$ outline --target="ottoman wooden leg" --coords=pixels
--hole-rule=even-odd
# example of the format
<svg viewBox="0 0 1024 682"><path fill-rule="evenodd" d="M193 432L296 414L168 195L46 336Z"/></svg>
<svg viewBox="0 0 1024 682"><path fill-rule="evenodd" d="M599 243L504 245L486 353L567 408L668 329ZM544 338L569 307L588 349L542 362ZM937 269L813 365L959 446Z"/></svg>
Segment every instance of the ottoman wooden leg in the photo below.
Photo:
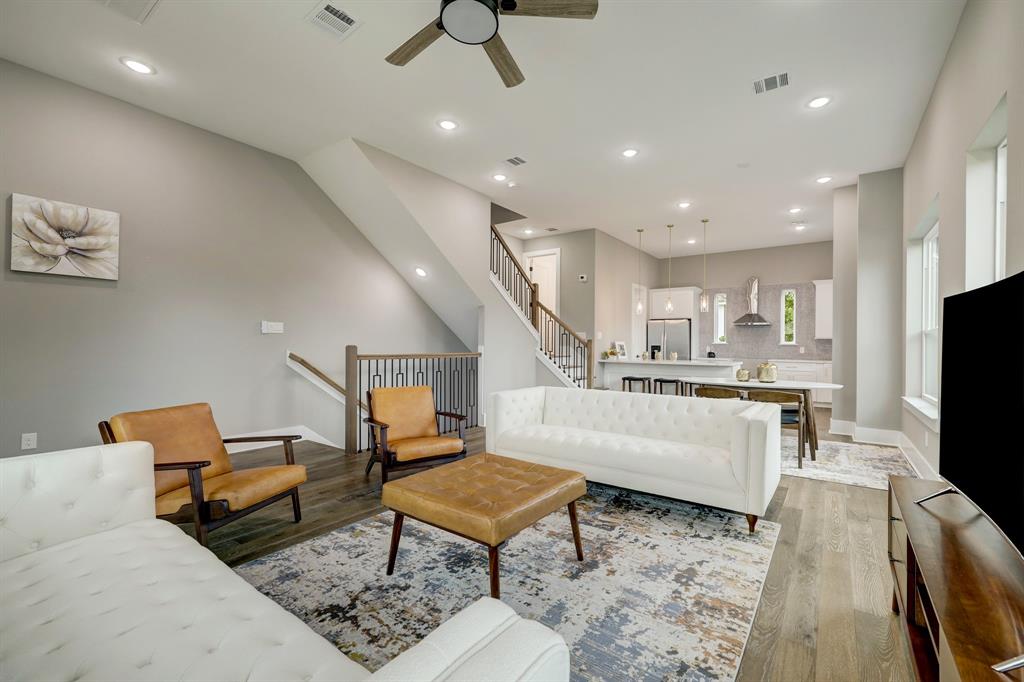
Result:
<svg viewBox="0 0 1024 682"><path fill-rule="evenodd" d="M580 561L584 560L576 507L576 501L573 501L568 504L568 509L576 552L577 559Z"/></svg>
<svg viewBox="0 0 1024 682"><path fill-rule="evenodd" d="M396 512L394 522L391 540L387 569L387 575L392 575L397 556L401 535L404 518L403 514Z"/></svg>
<svg viewBox="0 0 1024 682"><path fill-rule="evenodd" d="M498 547L488 546L489 558L490 595L493 598L500 599L499 556Z"/></svg>

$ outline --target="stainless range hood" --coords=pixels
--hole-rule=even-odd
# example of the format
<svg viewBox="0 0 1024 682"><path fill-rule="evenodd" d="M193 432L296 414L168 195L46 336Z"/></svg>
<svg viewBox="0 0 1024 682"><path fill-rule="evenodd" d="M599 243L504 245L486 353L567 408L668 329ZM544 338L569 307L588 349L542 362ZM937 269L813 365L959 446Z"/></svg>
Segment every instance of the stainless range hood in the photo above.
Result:
<svg viewBox="0 0 1024 682"><path fill-rule="evenodd" d="M733 322L734 326L757 327L764 327L771 326L771 323L758 313L758 280L755 276L748 280L747 287L747 295L749 312Z"/></svg>

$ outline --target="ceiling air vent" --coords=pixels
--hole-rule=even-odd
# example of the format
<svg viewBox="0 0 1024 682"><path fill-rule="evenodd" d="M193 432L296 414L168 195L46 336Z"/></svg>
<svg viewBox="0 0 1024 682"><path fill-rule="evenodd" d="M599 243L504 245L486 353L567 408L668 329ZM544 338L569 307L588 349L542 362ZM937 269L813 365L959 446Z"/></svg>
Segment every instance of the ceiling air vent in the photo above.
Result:
<svg viewBox="0 0 1024 682"><path fill-rule="evenodd" d="M345 39L359 27L362 23L350 15L329 3L319 2L313 9L307 17L310 22L329 32L339 40Z"/></svg>
<svg viewBox="0 0 1024 682"><path fill-rule="evenodd" d="M96 0L101 4L111 10L136 22L142 24L148 19L159 2L159 0Z"/></svg>
<svg viewBox="0 0 1024 682"><path fill-rule="evenodd" d="M754 82L753 86L755 94L761 94L778 88L787 86L789 83L788 72L777 74Z"/></svg>
<svg viewBox="0 0 1024 682"><path fill-rule="evenodd" d="M513 166L519 166L525 164L526 160L518 156L517 156L506 159L507 163Z"/></svg>

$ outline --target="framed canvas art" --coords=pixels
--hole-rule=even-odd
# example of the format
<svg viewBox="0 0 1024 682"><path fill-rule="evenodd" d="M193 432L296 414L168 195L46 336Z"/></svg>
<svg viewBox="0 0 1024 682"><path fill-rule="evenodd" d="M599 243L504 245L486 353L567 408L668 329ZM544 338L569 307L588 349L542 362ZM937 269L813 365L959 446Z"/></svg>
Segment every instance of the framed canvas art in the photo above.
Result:
<svg viewBox="0 0 1024 682"><path fill-rule="evenodd" d="M15 193L12 198L11 270L18 271L117 280L119 263L119 213Z"/></svg>

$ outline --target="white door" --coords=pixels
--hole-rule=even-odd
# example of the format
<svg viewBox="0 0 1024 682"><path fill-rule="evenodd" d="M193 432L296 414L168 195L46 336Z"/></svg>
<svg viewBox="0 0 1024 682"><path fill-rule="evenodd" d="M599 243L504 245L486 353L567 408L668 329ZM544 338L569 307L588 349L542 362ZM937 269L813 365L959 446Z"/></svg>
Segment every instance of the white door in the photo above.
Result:
<svg viewBox="0 0 1024 682"><path fill-rule="evenodd" d="M560 255L558 250L550 250L524 253L525 258L532 282L538 284L539 301L558 315L559 293L559 265Z"/></svg>

